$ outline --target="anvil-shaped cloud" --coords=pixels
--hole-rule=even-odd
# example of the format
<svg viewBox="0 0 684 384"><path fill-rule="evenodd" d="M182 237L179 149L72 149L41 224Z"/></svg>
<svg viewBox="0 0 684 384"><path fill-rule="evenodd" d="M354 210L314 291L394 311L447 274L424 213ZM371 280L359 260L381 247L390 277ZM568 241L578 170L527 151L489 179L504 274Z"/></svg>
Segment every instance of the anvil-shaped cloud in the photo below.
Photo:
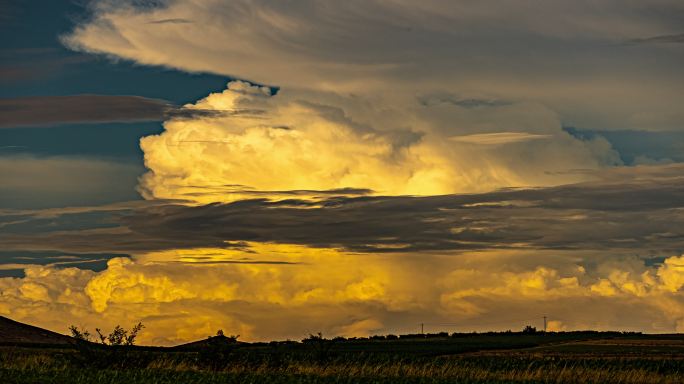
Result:
<svg viewBox="0 0 684 384"><path fill-rule="evenodd" d="M166 66L194 72L212 72L284 87L343 93L442 94L446 91L458 93L457 100L519 100L541 102L560 114L563 120L580 127L663 130L681 129L682 113L679 101L682 96L682 47L663 44L631 44L635 40L682 33L682 2L675 0L640 1L610 0L593 3L557 0L535 1L371 0L232 1L202 0L147 2L99 0L92 2L93 17L62 39L69 47L132 60L142 64ZM189 20L185 23L151 23L158 20Z"/></svg>
<svg viewBox="0 0 684 384"><path fill-rule="evenodd" d="M544 186L587 180L584 176L568 171L620 165L620 157L601 136L581 142L562 130L563 123L605 129L675 130L684 119L678 101L682 95L682 73L670 64L680 59L683 53L654 44L624 44L631 39L669 34L680 25L675 15L682 5L674 1L658 1L663 12L645 17L642 2L607 1L597 6L559 1L539 2L459 2L439 0L413 1L232 1L197 0L146 5L101 0L92 2L92 18L61 39L74 49L133 60L138 63L225 74L281 88L266 88L233 81L225 92L210 95L189 108L208 110L260 110L257 116L202 116L184 121L167 121L164 134L142 140L149 172L142 180L141 190L146 197L186 199L193 202L232 201L249 195L288 191L369 190L382 195L425 195L485 191L503 187ZM180 23L160 23L156 20L184 20Z"/></svg>

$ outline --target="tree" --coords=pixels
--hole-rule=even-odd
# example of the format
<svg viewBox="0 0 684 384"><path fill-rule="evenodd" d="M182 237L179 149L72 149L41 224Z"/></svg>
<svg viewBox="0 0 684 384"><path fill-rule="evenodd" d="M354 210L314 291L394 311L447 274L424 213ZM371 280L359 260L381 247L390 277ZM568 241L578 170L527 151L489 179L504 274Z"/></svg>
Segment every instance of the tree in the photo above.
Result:
<svg viewBox="0 0 684 384"><path fill-rule="evenodd" d="M73 325L72 324L69 328L72 337L80 341L87 341L87 342L91 341L91 334L84 327L83 330L79 330L79 328Z"/></svg>
<svg viewBox="0 0 684 384"><path fill-rule="evenodd" d="M138 335L145 326L140 322L133 326L130 330L126 330L119 325L116 325L112 332L107 335L103 334L100 328L96 328L97 335L101 344L113 346L131 346L135 344L135 341ZM72 324L69 329L73 338L82 341L91 341L92 336L86 328L80 329Z"/></svg>
<svg viewBox="0 0 684 384"><path fill-rule="evenodd" d="M106 335L98 328L96 329L97 337L92 337L100 342L91 342L92 335L84 328L80 329L73 325L69 327L72 336L77 341L73 344L78 353L68 355L74 364L83 367L101 369L129 369L133 367L146 367L150 360L150 356L138 353L125 346L133 346L138 335L144 327L142 323L138 323L129 330L125 329L119 325L116 325L112 332Z"/></svg>

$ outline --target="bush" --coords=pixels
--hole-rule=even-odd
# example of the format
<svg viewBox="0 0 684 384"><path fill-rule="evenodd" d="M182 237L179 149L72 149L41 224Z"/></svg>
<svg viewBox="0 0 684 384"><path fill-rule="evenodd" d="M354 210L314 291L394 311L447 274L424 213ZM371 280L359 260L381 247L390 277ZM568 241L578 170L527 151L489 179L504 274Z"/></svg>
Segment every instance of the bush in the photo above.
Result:
<svg viewBox="0 0 684 384"><path fill-rule="evenodd" d="M216 336L207 338L205 345L199 350L198 359L199 364L211 370L216 371L223 370L234 361L235 356L234 352L238 344L237 341L240 335L225 336L222 330L218 330Z"/></svg>
<svg viewBox="0 0 684 384"><path fill-rule="evenodd" d="M78 350L76 354L71 355L73 362L77 365L83 367L90 367L100 369L143 367L147 365L147 359L142 358L142 354L132 352L129 347L133 346L140 331L145 327L141 322L133 326L130 331L124 329L118 324L110 334L105 336L99 328L95 328L101 343L96 343L91 340L92 336L86 328L80 329L72 324L69 328L71 335L74 339L74 347Z"/></svg>

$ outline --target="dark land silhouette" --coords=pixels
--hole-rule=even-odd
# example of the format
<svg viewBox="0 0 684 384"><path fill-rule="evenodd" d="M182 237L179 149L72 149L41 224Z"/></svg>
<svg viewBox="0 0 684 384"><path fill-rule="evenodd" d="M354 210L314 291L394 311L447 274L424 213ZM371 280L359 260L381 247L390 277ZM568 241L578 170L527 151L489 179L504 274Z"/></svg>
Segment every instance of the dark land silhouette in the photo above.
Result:
<svg viewBox="0 0 684 384"><path fill-rule="evenodd" d="M684 334L643 334L636 332L599 332L595 331L545 332L529 327L517 332L446 333L389 335L349 338L340 337L326 338L323 334L310 335L299 341L241 342L238 335L226 335L221 331L204 339L172 347L139 346L115 342L71 337L0 317L0 382L7 383L192 383L231 383L254 382L283 383L446 383L453 382L486 383L684 383ZM132 329L117 327L111 333L130 336Z"/></svg>

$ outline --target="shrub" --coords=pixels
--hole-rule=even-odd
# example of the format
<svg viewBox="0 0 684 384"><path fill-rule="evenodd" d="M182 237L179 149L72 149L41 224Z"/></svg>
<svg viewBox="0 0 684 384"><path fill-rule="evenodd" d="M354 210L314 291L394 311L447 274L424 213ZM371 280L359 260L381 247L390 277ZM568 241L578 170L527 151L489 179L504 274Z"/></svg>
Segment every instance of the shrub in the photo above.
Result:
<svg viewBox="0 0 684 384"><path fill-rule="evenodd" d="M224 369L233 362L235 356L234 351L238 345L237 341L240 335L225 336L223 330L218 330L215 337L208 337L204 346L199 350L198 359L199 364L211 370L216 371L222 370Z"/></svg>
<svg viewBox="0 0 684 384"><path fill-rule="evenodd" d="M140 331L145 327L141 322L133 326L130 331L124 329L118 324L110 334L105 336L99 328L95 328L101 343L96 343L92 342L92 336L86 328L80 329L72 324L69 328L70 332L75 341L74 345L77 351L77 353L70 356L76 365L83 367L89 367L101 369L122 368L130 368L133 366L144 367L147 359L143 359L141 353L133 354L127 347L133 346Z"/></svg>
<svg viewBox="0 0 684 384"><path fill-rule="evenodd" d="M145 326L140 322L132 327L130 331L126 330L119 325L116 325L112 332L106 336L102 334L100 329L96 327L96 331L100 340L102 344L106 345L115 346L130 346L134 345L137 335Z"/></svg>

